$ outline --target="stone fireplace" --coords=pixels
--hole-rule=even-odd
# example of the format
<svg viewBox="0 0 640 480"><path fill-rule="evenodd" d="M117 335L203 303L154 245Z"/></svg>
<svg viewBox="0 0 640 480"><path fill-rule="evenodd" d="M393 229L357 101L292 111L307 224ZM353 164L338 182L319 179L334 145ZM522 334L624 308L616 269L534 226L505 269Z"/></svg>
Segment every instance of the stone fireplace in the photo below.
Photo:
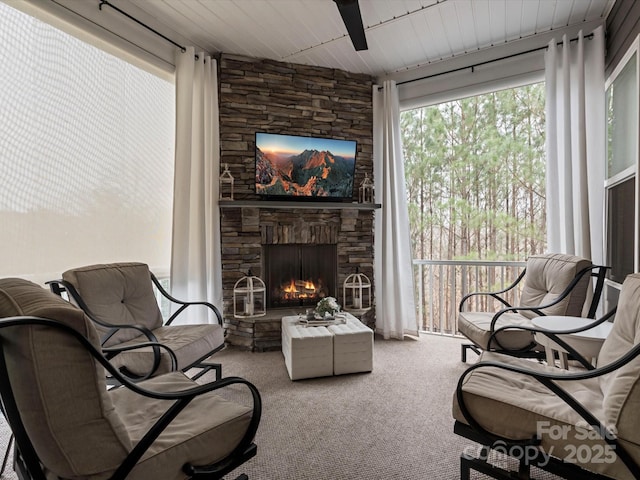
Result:
<svg viewBox="0 0 640 480"><path fill-rule="evenodd" d="M359 208L355 205L348 204L343 208L321 209L264 207L235 207L232 202L222 208L222 252L225 318L227 325L227 343L254 350L265 350L280 347L280 321L282 316L300 313L315 305L321 296L332 296L342 302L342 285L347 276L359 270L373 280L373 209ZM265 281L267 292L267 316L252 319L232 318L233 284L250 271ZM293 282L299 292L289 296L287 302L277 292ZM314 282L314 287L304 285L308 281ZM275 265L277 273L272 276L272 270Z"/></svg>
<svg viewBox="0 0 640 480"><path fill-rule="evenodd" d="M223 311L229 344L257 351L280 348L281 316L303 312L318 301L313 297L303 297L318 289L317 295L335 296L341 303L343 281L358 270L373 280L373 207L357 203L358 187L367 175L373 179L372 140L373 113L372 106L373 77L332 69L223 54L219 60L221 164L227 164L234 179L234 200L221 203L221 241L223 288ZM255 132L262 132L356 140L357 144L353 203L330 203L262 200L255 194ZM291 302L279 300L268 306L266 316L255 318L235 318L233 314L233 290L235 283L250 271L263 280L271 297L288 282L299 290L291 294ZM270 278L271 254L285 246L290 252L283 255L298 259L300 264L285 278ZM310 273L305 269L331 263L330 272ZM312 287L305 282L310 279L320 284Z"/></svg>

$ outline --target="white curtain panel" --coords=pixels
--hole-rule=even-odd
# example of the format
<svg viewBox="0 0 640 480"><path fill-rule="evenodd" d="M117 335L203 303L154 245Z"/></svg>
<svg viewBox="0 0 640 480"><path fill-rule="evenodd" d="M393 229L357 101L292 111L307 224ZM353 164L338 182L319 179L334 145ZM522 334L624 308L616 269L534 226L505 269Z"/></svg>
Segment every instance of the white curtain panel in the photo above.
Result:
<svg viewBox="0 0 640 480"><path fill-rule="evenodd" d="M177 299L193 301L207 301L222 309L222 282L220 240L220 217L218 204L220 159L219 154L219 125L216 60L200 52L195 59L194 47L188 47L184 53L178 52L176 61L176 127L175 168L171 270L171 292ZM203 322L202 311L195 311L184 320L192 323ZM208 321L214 321L210 314Z"/></svg>
<svg viewBox="0 0 640 480"><path fill-rule="evenodd" d="M605 100L604 77L604 30L600 27L594 31L592 39L585 39L581 30L577 40L570 42L566 35L561 39L552 40L545 55L547 167L547 230L548 250L552 252L573 254L590 259L597 264L603 264L604 173L605 169Z"/></svg>
<svg viewBox="0 0 640 480"><path fill-rule="evenodd" d="M398 93L395 81L385 81L380 89L376 84L373 88L373 108L374 112L373 127L374 138L373 147L375 195L377 203L381 203L382 208L375 213L374 264L375 297L376 301L376 331L386 339L394 338L403 339L405 335L418 335L418 328L415 305L413 269L401 138L400 131Z"/></svg>

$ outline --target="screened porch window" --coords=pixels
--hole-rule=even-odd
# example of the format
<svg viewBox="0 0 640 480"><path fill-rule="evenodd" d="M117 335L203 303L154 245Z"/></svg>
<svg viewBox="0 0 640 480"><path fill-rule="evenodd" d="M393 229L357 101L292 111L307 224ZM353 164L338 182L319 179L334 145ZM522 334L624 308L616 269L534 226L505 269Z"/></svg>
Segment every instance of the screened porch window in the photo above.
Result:
<svg viewBox="0 0 640 480"><path fill-rule="evenodd" d="M3 73L0 77L0 172L2 188L0 192L0 222L3 226L0 242L0 276L20 276L40 282L57 277L66 269L87 264L131 260L145 261L157 272L167 271L170 256L174 143L174 85L0 2L0 57Z"/></svg>

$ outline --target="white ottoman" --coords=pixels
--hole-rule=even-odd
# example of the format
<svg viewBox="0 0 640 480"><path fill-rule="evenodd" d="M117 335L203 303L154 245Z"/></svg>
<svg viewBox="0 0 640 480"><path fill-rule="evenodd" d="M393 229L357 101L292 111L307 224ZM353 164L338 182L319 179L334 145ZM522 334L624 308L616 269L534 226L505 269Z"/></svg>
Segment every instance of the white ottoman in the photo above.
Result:
<svg viewBox="0 0 640 480"><path fill-rule="evenodd" d="M373 368L373 331L356 318L347 313L347 320L345 324L332 325L326 328L334 335L333 340L333 371L335 375L362 372L370 372Z"/></svg>
<svg viewBox="0 0 640 480"><path fill-rule="evenodd" d="M299 317L295 316L282 317L282 349L288 374L292 380L333 375L333 334L325 327L307 327L297 324Z"/></svg>

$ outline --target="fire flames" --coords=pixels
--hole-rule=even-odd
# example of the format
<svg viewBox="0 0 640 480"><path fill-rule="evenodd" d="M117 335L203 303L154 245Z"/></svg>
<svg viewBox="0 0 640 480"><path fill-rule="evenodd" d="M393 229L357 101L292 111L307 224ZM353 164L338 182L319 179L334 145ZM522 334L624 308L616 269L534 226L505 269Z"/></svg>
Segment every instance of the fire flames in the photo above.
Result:
<svg viewBox="0 0 640 480"><path fill-rule="evenodd" d="M314 299L318 294L318 289L312 280L299 280L291 279L290 282L284 284L280 289L281 295L280 295L283 300L308 299Z"/></svg>

